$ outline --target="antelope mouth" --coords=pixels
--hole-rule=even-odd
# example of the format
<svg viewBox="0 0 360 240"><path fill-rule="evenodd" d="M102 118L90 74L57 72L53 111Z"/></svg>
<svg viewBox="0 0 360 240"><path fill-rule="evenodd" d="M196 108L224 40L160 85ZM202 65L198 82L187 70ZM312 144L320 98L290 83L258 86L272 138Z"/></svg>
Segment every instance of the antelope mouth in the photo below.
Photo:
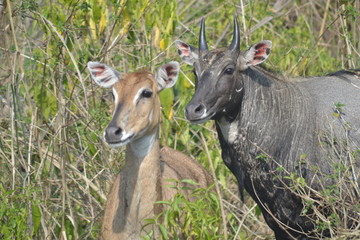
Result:
<svg viewBox="0 0 360 240"><path fill-rule="evenodd" d="M198 117L198 116L190 114L186 115L186 117L191 124L200 124L213 119L213 117L217 114L217 110L219 103L219 99L217 99L214 104L210 107L209 108L205 107L204 106L204 111L201 116Z"/></svg>
<svg viewBox="0 0 360 240"><path fill-rule="evenodd" d="M203 123L207 121L211 120L216 113L216 112L209 114L205 112L200 118L196 119L188 119L190 123L194 125Z"/></svg>
<svg viewBox="0 0 360 240"><path fill-rule="evenodd" d="M113 140L111 141L105 140L108 145L112 148L115 148L124 146L130 142L131 142L133 138L135 135L136 134L132 134L123 139L121 139L117 141L113 141Z"/></svg>

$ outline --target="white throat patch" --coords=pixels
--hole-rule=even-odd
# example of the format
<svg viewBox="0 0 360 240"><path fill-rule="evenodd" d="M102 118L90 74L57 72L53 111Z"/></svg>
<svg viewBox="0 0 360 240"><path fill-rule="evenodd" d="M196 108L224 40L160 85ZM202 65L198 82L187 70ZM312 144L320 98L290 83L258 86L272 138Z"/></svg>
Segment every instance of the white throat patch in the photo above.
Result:
<svg viewBox="0 0 360 240"><path fill-rule="evenodd" d="M231 123L228 122L223 118L222 117L218 123L221 130L223 136L225 140L226 141L231 144L234 142L238 133L238 124L235 120Z"/></svg>
<svg viewBox="0 0 360 240"><path fill-rule="evenodd" d="M147 155L153 146L154 143L156 139L157 134L155 132L154 134L145 136L135 140L133 142L129 143L133 152L137 157L141 158Z"/></svg>

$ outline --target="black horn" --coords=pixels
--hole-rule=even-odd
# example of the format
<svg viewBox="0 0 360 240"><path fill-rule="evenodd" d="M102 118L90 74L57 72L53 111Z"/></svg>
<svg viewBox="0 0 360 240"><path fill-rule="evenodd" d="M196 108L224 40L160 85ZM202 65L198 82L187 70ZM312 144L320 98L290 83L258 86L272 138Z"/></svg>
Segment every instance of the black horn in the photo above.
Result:
<svg viewBox="0 0 360 240"><path fill-rule="evenodd" d="M229 47L230 52L231 51L235 50L239 50L240 46L240 34L237 20L237 16L235 14L234 16L234 27L233 38L231 43Z"/></svg>
<svg viewBox="0 0 360 240"><path fill-rule="evenodd" d="M200 33L199 40L199 50L202 51L206 51L208 50L208 46L206 41L205 30L205 18L202 18L201 23Z"/></svg>

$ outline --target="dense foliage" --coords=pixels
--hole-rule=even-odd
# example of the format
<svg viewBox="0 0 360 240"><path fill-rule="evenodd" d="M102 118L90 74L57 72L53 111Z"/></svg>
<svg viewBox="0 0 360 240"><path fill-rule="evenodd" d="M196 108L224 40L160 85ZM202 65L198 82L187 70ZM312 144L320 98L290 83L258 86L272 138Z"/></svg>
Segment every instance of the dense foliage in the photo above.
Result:
<svg viewBox="0 0 360 240"><path fill-rule="evenodd" d="M0 239L94 239L98 236L103 207L111 181L123 164L124 149L111 150L102 140L102 133L111 116L112 99L108 90L101 89L93 84L85 67L88 61L101 61L113 66L121 72L127 72L145 68L153 70L165 61L180 60L173 44L176 38L197 45L200 19L206 17L208 45L212 48L228 45L231 38L233 14L237 14L241 27L242 49L248 48L252 43L265 39L273 41L272 53L265 67L294 76L321 75L344 68L360 68L360 0L321 0L317 1L251 0L214 0L208 1L184 0L1 0L0 6L0 118ZM173 202L166 202L173 210L166 212L166 220L162 225L154 219L147 221L161 230L164 239L175 239L182 233L181 239L266 239L272 233L266 225L254 202L248 198L242 204L238 197L236 182L222 162L220 149L212 121L198 126L191 126L184 118L184 108L193 93L193 75L189 66L183 65L179 81L174 89L168 89L161 93L163 112L163 122L161 128L161 142L194 157L214 174L219 192L215 194L207 190L195 190L194 194L203 197L202 201L188 203L179 190L179 194ZM327 226L329 220L333 226L339 220L334 218L319 223L319 227ZM151 238L151 233L143 238Z"/></svg>

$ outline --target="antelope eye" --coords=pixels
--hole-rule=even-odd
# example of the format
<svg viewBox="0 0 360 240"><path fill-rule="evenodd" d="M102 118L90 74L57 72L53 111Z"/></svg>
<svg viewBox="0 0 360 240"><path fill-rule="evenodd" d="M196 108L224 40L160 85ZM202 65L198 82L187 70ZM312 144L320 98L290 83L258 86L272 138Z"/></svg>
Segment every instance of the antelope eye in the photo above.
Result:
<svg viewBox="0 0 360 240"><path fill-rule="evenodd" d="M149 90L145 90L141 93L141 97L146 98L150 98L152 96L153 92Z"/></svg>
<svg viewBox="0 0 360 240"><path fill-rule="evenodd" d="M227 68L224 72L224 73L229 75L232 74L233 74L234 70L233 68Z"/></svg>

